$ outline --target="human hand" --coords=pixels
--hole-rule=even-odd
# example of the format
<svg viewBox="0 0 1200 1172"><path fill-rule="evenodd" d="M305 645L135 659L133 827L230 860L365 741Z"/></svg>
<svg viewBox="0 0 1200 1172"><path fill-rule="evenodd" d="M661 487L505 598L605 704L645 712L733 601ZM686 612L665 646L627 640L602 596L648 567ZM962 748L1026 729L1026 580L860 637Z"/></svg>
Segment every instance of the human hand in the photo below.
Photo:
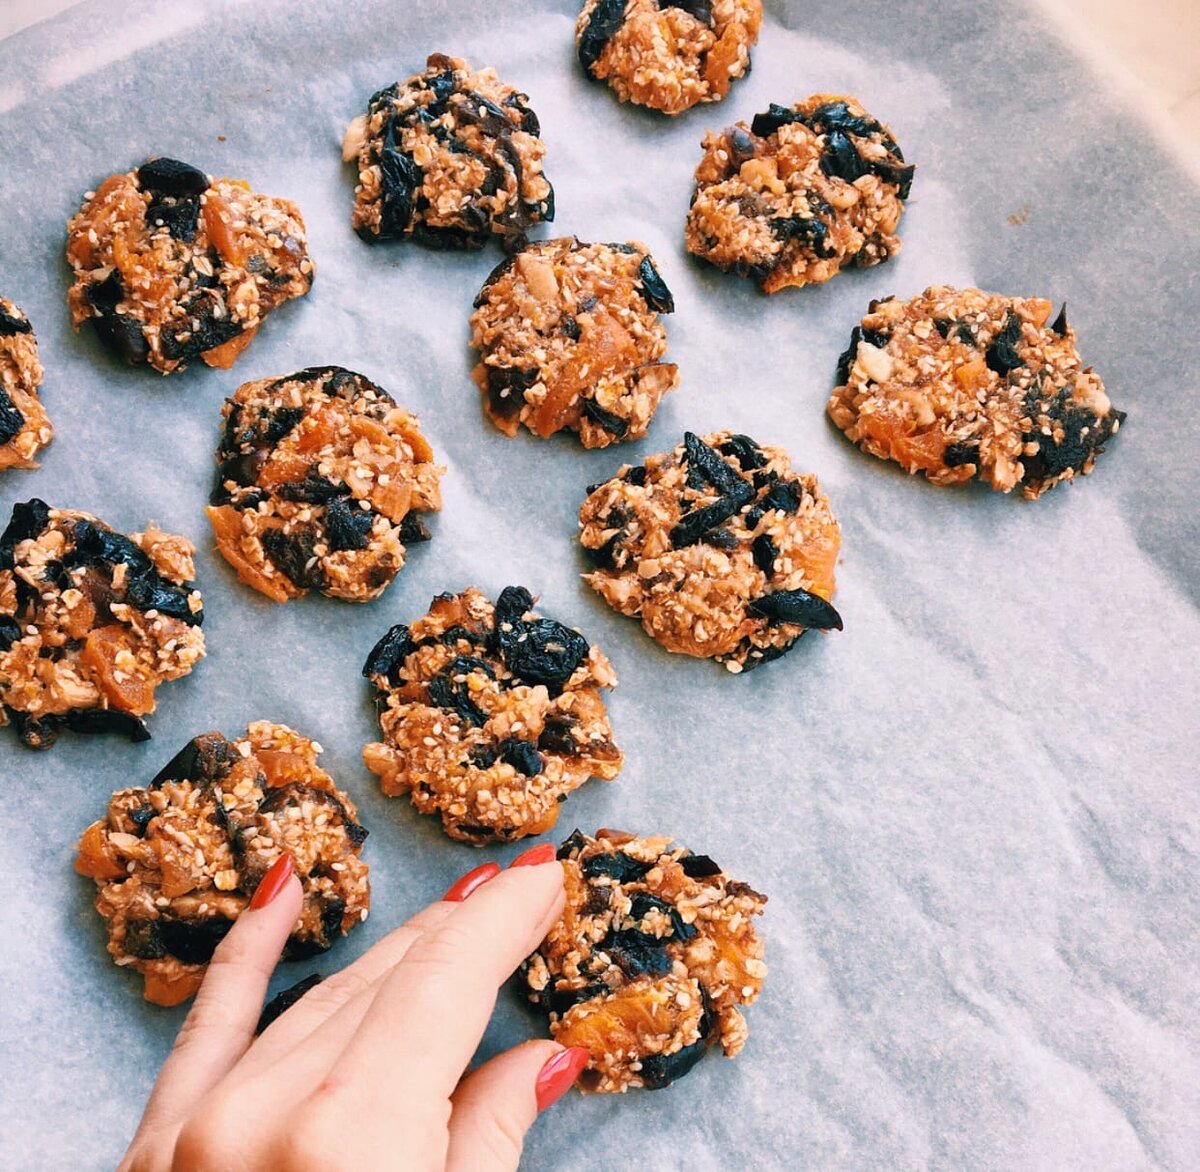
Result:
<svg viewBox="0 0 1200 1172"><path fill-rule="evenodd" d="M216 950L194 1005L160 1074L120 1172L204 1169L271 1170L372 1168L482 1170L517 1168L525 1133L539 1113L566 1092L586 1062L588 1052L543 1040L530 1041L498 1055L463 1077L493 1010L498 988L543 938L563 910L563 874L552 844L541 844L518 858L506 872L489 862L462 877L449 891L344 969L318 984L255 1039L254 1032L272 971L301 907L301 888L286 854L267 873L249 906Z"/></svg>

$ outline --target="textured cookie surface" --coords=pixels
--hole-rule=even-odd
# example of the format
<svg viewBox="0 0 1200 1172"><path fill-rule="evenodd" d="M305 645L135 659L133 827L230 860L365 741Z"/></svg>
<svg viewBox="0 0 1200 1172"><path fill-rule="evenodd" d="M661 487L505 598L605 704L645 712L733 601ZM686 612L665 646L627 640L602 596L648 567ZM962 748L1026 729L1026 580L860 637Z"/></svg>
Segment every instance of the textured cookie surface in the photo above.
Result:
<svg viewBox="0 0 1200 1172"><path fill-rule="evenodd" d="M141 718L155 711L157 685L186 675L204 655L201 596L188 585L194 577L193 547L185 538L165 533L152 524L128 539L86 513L51 508L37 498L15 505L0 543L0 723L12 723L24 743L31 748L49 748L64 727L81 732L119 732L141 741L150 736Z"/></svg>
<svg viewBox="0 0 1200 1172"><path fill-rule="evenodd" d="M359 168L352 225L365 240L409 238L439 248L478 248L497 235L509 247L521 243L528 227L554 217L553 190L542 170L545 151L538 121L525 95L500 80L492 68L475 71L461 59L433 53L424 72L373 94L366 113L350 123L343 141L343 159Z"/></svg>
<svg viewBox="0 0 1200 1172"><path fill-rule="evenodd" d="M1082 364L1065 309L1051 322L1052 304L1045 299L1008 297L938 285L908 302L892 298L872 302L842 356L828 410L835 424L865 450L943 486L977 478L1006 493L1016 488L1032 500L1058 483L1090 472L1105 443L1117 432L1126 415L1112 406L1100 377Z"/></svg>
<svg viewBox="0 0 1200 1172"><path fill-rule="evenodd" d="M757 999L767 972L763 946L752 921L768 900L747 885L730 879L711 858L674 845L665 837L639 837L603 829L593 838L575 831L557 852L565 871L566 904L561 919L522 969L531 1000L549 1014L553 1038L564 1046L586 1047L591 1057L579 1081L582 1089L603 1092L662 1088L685 1074L716 1044L731 1058L742 1050L749 1030L739 1007Z"/></svg>
<svg viewBox="0 0 1200 1172"><path fill-rule="evenodd" d="M577 432L584 447L598 447L643 436L663 395L679 382L676 365L659 361L667 350L666 331L659 315L673 312L674 301L645 247L638 244L585 244L571 237L528 245L493 271L476 299L472 324L472 344L482 356L472 375L483 396L485 410L496 426L511 437L522 423L543 439L564 428Z"/></svg>
<svg viewBox="0 0 1200 1172"><path fill-rule="evenodd" d="M367 601L381 594L403 566L408 545L430 539L420 514L440 508L440 469L415 417L397 406L388 393L360 374L331 365L243 384L224 406L216 482L207 511L219 549L244 583L283 603L312 589L349 601Z"/></svg>
<svg viewBox="0 0 1200 1172"><path fill-rule="evenodd" d="M245 182L226 178L212 179L190 164L159 157L128 173L109 176L86 200L68 226L67 256L75 275L67 298L75 327L90 319L106 344L129 364L147 363L166 375L183 369L198 357L211 366L228 369L253 338L267 314L285 301L304 295L312 285L314 269L308 255L304 222L297 207L289 201L254 193Z"/></svg>
<svg viewBox="0 0 1200 1172"><path fill-rule="evenodd" d="M418 811L438 814L449 837L467 842L508 841L548 831L557 820L560 802L592 776L611 781L623 764L600 692L616 685L616 675L603 653L575 630L532 612L534 598L523 588L509 586L494 604L475 588L435 598L428 613L412 624L393 626L371 652L362 672L376 687L383 741L366 745L363 758L389 796L409 792Z"/></svg>
<svg viewBox="0 0 1200 1172"><path fill-rule="evenodd" d="M96 907L107 923L109 951L118 965L135 969L145 978L145 999L164 1005L176 1004L196 992L214 950L247 905L267 870L285 852L290 854L304 893L302 909L285 946L284 958L306 958L323 951L367 916L370 902L367 864L360 857L366 831L357 823L355 806L318 764L319 744L282 725L263 721L251 723L244 738L231 742L215 731L194 738L144 787L122 789L113 795L104 818L91 825L80 838L75 868L98 884Z"/></svg>
<svg viewBox="0 0 1200 1172"><path fill-rule="evenodd" d="M29 469L37 467L35 456L53 438L53 427L38 395L43 376L36 339L27 316L12 302L0 296L0 470L11 467Z"/></svg>
<svg viewBox="0 0 1200 1172"><path fill-rule="evenodd" d="M579 60L590 77L606 81L620 98L673 116L701 102L714 102L726 97L732 82L750 70L750 49L756 43L762 19L762 0L677 0L673 3L657 0L587 0L576 23L576 41Z"/></svg>
<svg viewBox="0 0 1200 1172"><path fill-rule="evenodd" d="M914 173L888 129L868 114L854 98L818 94L790 108L774 105L752 120L706 136L685 232L687 250L716 266L756 280L766 292L827 281L845 266L865 267L884 262L901 250L897 229Z"/></svg>
<svg viewBox="0 0 1200 1172"><path fill-rule="evenodd" d="M652 457L591 489L580 512L581 544L596 568L584 578L616 611L640 618L645 631L669 651L719 660L732 672L749 670L785 654L806 629L842 629L842 620L831 604L841 531L814 476L794 473L783 449L761 446L747 436L721 432L701 438L689 433L674 451Z"/></svg>

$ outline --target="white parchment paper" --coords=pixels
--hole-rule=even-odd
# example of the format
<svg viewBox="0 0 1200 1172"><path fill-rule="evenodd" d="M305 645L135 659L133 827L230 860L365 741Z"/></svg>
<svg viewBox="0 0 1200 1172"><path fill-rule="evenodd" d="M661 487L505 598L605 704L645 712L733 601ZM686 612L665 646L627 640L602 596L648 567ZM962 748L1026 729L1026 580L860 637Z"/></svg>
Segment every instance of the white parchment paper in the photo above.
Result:
<svg viewBox="0 0 1200 1172"><path fill-rule="evenodd" d="M542 596L542 611L581 627L610 654L622 678L610 706L629 764L615 784L591 783L568 800L559 825L672 833L771 896L763 924L771 973L738 1062L710 1058L673 1089L618 1098L569 1096L536 1125L526 1151L529 1168L1194 1168L1200 1165L1200 832L1197 798L1196 290L1200 243L1195 190L1131 110L1120 109L1031 10L998 0L774 0L752 68L724 103L669 121L625 106L582 77L572 55L573 3L87 2L0 42L0 289L27 310L43 348L46 402L59 432L39 471L4 474L0 506L32 496L94 512L127 533L151 518L196 540L211 654L188 679L164 687L149 744L70 736L40 757L0 739L2 1166L99 1169L116 1163L183 1013L143 1004L138 983L110 963L90 883L71 873L72 844L118 786L144 783L186 738L215 726L234 736L253 718L280 719L318 738L369 827L375 914L314 966L285 965L275 986L342 965L487 856L506 860L517 848L475 853L379 790L358 755L376 730L360 664L376 636L444 590L523 583ZM587 454L570 438L505 440L482 420L467 347L469 303L499 252L459 255L361 243L349 229L353 175L339 163L339 134L374 89L417 71L430 50L460 54L526 89L543 124L561 233L649 243L678 302L668 333L683 380L639 445ZM584 487L630 459L725 425L788 448L797 467L817 471L845 531L837 600L846 632L807 639L786 659L743 679L663 651L583 587L573 534ZM1085 352L1130 420L1091 478L1032 504L975 490L937 490L852 449L823 417L835 362L868 299L943 281L1067 300ZM211 548L204 516L221 400L242 381L327 362L361 369L418 414L448 472L435 533L380 602L360 608L315 597L281 608L240 586ZM163 152L300 203L318 271L313 294L276 312L234 370L161 377L121 367L67 324L63 223L102 176ZM704 130L816 91L853 92L892 126L918 171L896 262L769 298L684 256L681 228ZM483 1045L484 1055L544 1029L507 991Z"/></svg>

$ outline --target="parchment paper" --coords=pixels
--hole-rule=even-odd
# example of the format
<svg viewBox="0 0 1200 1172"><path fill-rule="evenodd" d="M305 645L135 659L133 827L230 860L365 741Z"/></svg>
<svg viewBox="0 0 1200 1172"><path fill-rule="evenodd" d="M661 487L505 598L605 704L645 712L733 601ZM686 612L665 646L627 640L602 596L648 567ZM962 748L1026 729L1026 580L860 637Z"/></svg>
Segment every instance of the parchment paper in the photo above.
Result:
<svg viewBox="0 0 1200 1172"><path fill-rule="evenodd" d="M1195 188L1031 10L997 0L773 1L749 77L724 102L670 121L624 106L580 75L571 50L575 3L178 3L83 4L0 43L0 289L26 309L40 338L56 438L37 473L8 472L0 483L3 509L31 495L94 512L127 533L151 518L196 540L211 654L188 679L164 687L149 744L69 736L43 756L0 742L3 1084L0 1163L9 1168L104 1168L116 1163L183 1013L144 1005L138 983L110 963L90 883L71 873L72 844L117 787L144 783L188 737L215 726L234 736L253 718L280 719L318 738L370 830L374 915L315 965L285 965L275 987L343 965L473 865L517 850L471 851L379 789L358 755L376 730L360 664L377 635L445 590L523 583L542 595L542 611L581 627L611 655L622 679L610 707L629 764L615 784L591 783L568 800L559 825L672 833L771 896L763 924L771 972L739 1061L711 1057L669 1091L563 1100L531 1132L529 1168L1194 1168L1200 1165L1200 820L1197 815L1196 277L1200 252ZM461 54L527 90L542 121L561 234L646 241L677 298L669 345L683 377L641 444L586 454L570 438L505 440L482 420L467 347L470 300L500 252L460 255L364 244L349 229L353 174L339 163L339 135L374 89L417 71L432 49ZM740 680L707 663L668 655L586 589L573 536L583 489L622 463L723 425L789 448L797 467L817 471L845 530L837 597L846 632L807 639L786 659ZM1130 420L1091 478L1031 504L974 490L937 490L851 448L822 414L837 356L871 296L914 293L936 280L1067 300L1084 349ZM362 369L418 414L447 470L444 513L382 601L358 607L315 597L280 608L241 586L211 548L204 516L221 400L242 381L326 362ZM275 313L233 372L196 369L169 379L121 367L67 325L63 227L85 189L159 152L299 201L319 274L312 295ZM918 171L897 261L771 299L684 256L681 228L704 130L816 91L853 92L892 126ZM485 1055L544 1029L507 990L482 1048Z"/></svg>

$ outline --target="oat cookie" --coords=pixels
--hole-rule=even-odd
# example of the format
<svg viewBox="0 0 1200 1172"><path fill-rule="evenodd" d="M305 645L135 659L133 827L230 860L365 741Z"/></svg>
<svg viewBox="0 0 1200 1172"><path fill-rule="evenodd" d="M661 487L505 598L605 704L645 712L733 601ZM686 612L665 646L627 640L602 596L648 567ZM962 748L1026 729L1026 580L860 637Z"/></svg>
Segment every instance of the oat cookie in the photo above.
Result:
<svg viewBox="0 0 1200 1172"><path fill-rule="evenodd" d="M585 244L572 237L531 244L495 268L477 297L472 322L472 344L482 355L472 375L483 396L485 410L497 427L512 437L521 423L544 439L563 428L577 432L584 447L593 448L643 436L663 395L678 384L677 366L659 361L667 351L666 330L658 315L674 312L674 301L646 248L639 244Z"/></svg>
<svg viewBox="0 0 1200 1172"><path fill-rule="evenodd" d="M51 508L37 498L15 505L0 544L0 724L12 723L24 744L37 750L50 747L64 727L82 733L118 732L140 741L150 737L142 718L155 711L158 684L187 675L204 654L201 595L188 585L194 577L193 546L185 538L161 532L153 523L128 539L87 513Z"/></svg>
<svg viewBox="0 0 1200 1172"><path fill-rule="evenodd" d="M439 480L442 473L415 417L397 406L390 395L361 374L330 365L243 384L225 404L216 482L207 511L219 550L245 583L280 603L305 595L310 588L336 598L359 602L379 597L403 566L407 546L431 538L420 514L441 508Z"/></svg>
<svg viewBox="0 0 1200 1172"><path fill-rule="evenodd" d="M968 289L934 286L909 302L891 298L872 302L841 359L828 410L833 422L864 450L943 486L977 478L1006 493L1017 487L1032 500L1056 484L1090 472L1105 443L1118 431L1126 415L1112 406L1099 375L1082 364L1064 306L1054 321L1049 300L1006 297Z"/></svg>
<svg viewBox="0 0 1200 1172"><path fill-rule="evenodd" d="M720 101L727 95L732 81L750 71L750 50L756 42L762 19L762 0L587 0L576 23L576 44L580 62L590 77L607 82L620 98L673 116L699 103Z"/></svg>
<svg viewBox="0 0 1200 1172"><path fill-rule="evenodd" d="M622 766L600 690L616 686L616 675L604 654L576 631L532 612L534 599L526 589L510 585L494 604L476 589L435 597L427 614L410 625L393 626L370 653L362 673L374 683L384 740L364 747L364 760L389 796L410 792L412 803L423 813L438 813L449 837L478 845L544 833L556 823L560 802L592 776L613 780Z"/></svg>
<svg viewBox="0 0 1200 1172"><path fill-rule="evenodd" d="M562 918L522 968L530 999L549 1014L551 1035L564 1047L584 1046L592 1055L579 1081L582 1090L619 1093L631 1088L660 1089L689 1072L713 1044L733 1058L743 1047L749 1031L739 1007L757 999L767 972L763 946L753 924L768 899L743 883L728 878L711 858L672 844L668 837L642 837L601 829L593 839L576 830L557 852L565 871L566 903Z"/></svg>
<svg viewBox="0 0 1200 1172"><path fill-rule="evenodd" d="M211 178L191 165L161 156L128 173L109 176L86 200L68 226L67 256L76 276L67 298L75 328L91 318L100 337L120 357L132 364L147 363L165 375L183 369L196 358L222 370L230 367L258 330L267 314L285 301L307 294L313 280L303 220L295 203L255 193L242 180Z"/></svg>
<svg viewBox="0 0 1200 1172"><path fill-rule="evenodd" d="M463 60L433 53L423 73L373 94L366 113L352 120L343 140L343 159L359 168L352 225L364 240L408 238L435 248L479 248L495 235L508 247L520 245L529 226L554 219L554 191L543 173L544 146L538 121L524 94L501 81L491 67L476 72Z"/></svg>
<svg viewBox="0 0 1200 1172"><path fill-rule="evenodd" d="M706 137L685 233L688 251L722 269L755 279L765 292L827 281L846 266L867 267L886 261L901 250L897 229L914 175L887 127L870 116L854 98L821 94L789 107L772 105L767 112Z"/></svg>
<svg viewBox="0 0 1200 1172"><path fill-rule="evenodd" d="M842 620L831 603L841 532L814 475L793 473L785 450L757 445L749 436L720 432L701 439L690 432L673 452L650 457L643 465L624 466L613 479L591 488L580 512L581 544L596 569L584 578L616 611L640 618L645 631L669 651L716 659L734 674L783 656L807 629L842 629Z"/></svg>
<svg viewBox="0 0 1200 1172"><path fill-rule="evenodd" d="M317 763L321 745L283 725L262 721L250 724L244 737L232 743L217 731L196 736L144 787L122 789L113 795L104 818L91 825L80 838L75 868L98 883L95 906L107 923L109 952L120 967L132 967L144 977L145 999L160 1005L176 1005L196 992L215 948L248 904L262 877L283 852L290 853L304 893L303 908L284 949L285 959L307 958L324 951L369 915L370 895L367 864L360 857L366 831L358 824L354 804Z"/></svg>
<svg viewBox="0 0 1200 1172"><path fill-rule="evenodd" d="M43 377L36 339L28 319L13 302L0 296L0 471L10 467L32 469L38 466L34 457L39 450L49 444L53 436L53 427L37 393Z"/></svg>

